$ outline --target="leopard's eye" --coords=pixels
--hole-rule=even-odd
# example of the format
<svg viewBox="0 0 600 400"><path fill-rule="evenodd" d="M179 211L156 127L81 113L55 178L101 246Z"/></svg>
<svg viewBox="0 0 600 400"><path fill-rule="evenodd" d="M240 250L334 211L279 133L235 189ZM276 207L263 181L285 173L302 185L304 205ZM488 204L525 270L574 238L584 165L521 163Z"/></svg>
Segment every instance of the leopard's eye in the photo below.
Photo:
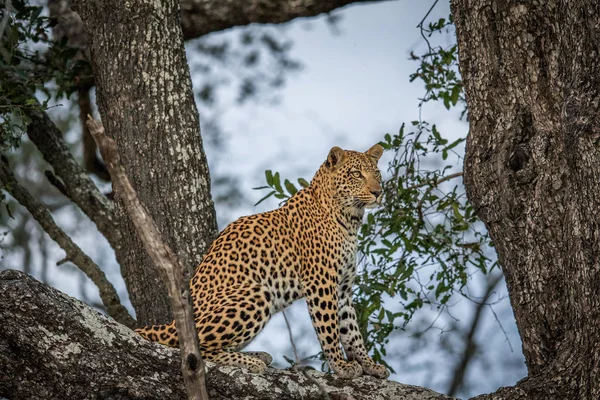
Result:
<svg viewBox="0 0 600 400"><path fill-rule="evenodd" d="M356 178L361 178L362 176L361 172L359 171L350 171L351 176L355 177Z"/></svg>

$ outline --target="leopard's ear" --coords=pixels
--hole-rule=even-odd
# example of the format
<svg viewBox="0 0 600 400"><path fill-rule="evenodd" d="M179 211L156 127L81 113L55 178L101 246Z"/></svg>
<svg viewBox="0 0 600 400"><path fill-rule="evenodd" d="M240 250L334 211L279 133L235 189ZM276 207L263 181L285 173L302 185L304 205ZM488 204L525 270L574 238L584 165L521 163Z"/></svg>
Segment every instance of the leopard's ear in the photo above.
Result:
<svg viewBox="0 0 600 400"><path fill-rule="evenodd" d="M327 159L325 163L326 167L332 169L341 164L345 157L345 153L344 150L339 147L335 146L330 151L328 155Z"/></svg>
<svg viewBox="0 0 600 400"><path fill-rule="evenodd" d="M382 146L378 144L375 144L375 145L365 152L365 154L375 160L376 162L380 159L382 155L384 150Z"/></svg>

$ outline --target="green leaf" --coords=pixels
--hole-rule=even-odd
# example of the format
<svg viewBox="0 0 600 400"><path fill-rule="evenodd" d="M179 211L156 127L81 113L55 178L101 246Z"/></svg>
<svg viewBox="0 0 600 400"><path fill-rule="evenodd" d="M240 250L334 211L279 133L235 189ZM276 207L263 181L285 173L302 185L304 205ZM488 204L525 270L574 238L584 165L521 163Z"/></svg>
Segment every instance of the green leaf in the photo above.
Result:
<svg viewBox="0 0 600 400"><path fill-rule="evenodd" d="M309 185L309 184L306 180L302 178L298 178L298 182L303 188L307 188Z"/></svg>
<svg viewBox="0 0 600 400"><path fill-rule="evenodd" d="M461 94L461 86L457 85L452 88L451 95L450 99L452 103L452 105L456 105L458 103L460 92Z"/></svg>
<svg viewBox="0 0 600 400"><path fill-rule="evenodd" d="M269 186L269 187L273 187L273 177L272 172L271 170L267 170L266 169L265 174L266 181Z"/></svg>
<svg viewBox="0 0 600 400"><path fill-rule="evenodd" d="M287 179L285 179L284 184L284 185L286 189L290 195L294 195L299 190Z"/></svg>
<svg viewBox="0 0 600 400"><path fill-rule="evenodd" d="M273 185L277 192L282 193L283 193L283 189L281 185L279 172L276 172L273 176Z"/></svg>
<svg viewBox="0 0 600 400"><path fill-rule="evenodd" d="M435 293L436 299L439 298L440 294L441 294L447 291L447 287L443 284L445 283L439 283L436 289Z"/></svg>
<svg viewBox="0 0 600 400"><path fill-rule="evenodd" d="M444 148L444 151L447 151L452 149L459 145L460 143L464 142L465 139L463 138L459 138Z"/></svg>
<svg viewBox="0 0 600 400"><path fill-rule="evenodd" d="M443 101L443 106L444 104L445 108L449 110L450 108L450 97L447 92L445 92L442 97Z"/></svg>
<svg viewBox="0 0 600 400"><path fill-rule="evenodd" d="M454 217L458 222L462 222L463 221L463 217L459 209L459 204L455 202L455 203L452 204L452 208Z"/></svg>

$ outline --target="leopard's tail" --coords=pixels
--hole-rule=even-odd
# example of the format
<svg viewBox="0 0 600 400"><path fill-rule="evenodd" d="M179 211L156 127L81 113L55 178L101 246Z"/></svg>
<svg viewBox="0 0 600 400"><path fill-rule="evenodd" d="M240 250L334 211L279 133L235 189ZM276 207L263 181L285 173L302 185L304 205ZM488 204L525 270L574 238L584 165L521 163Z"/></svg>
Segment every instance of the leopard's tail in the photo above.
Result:
<svg viewBox="0 0 600 400"><path fill-rule="evenodd" d="M179 347L177 331L175 325L175 320L169 324L155 325L146 326L141 328L135 329L136 333L148 340L153 341L172 347Z"/></svg>

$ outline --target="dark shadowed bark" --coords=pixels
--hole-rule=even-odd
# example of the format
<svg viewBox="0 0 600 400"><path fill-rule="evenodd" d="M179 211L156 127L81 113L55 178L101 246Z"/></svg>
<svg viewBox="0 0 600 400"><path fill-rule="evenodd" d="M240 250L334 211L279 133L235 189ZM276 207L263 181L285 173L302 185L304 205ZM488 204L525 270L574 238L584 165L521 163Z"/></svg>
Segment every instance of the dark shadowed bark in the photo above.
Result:
<svg viewBox="0 0 600 400"><path fill-rule="evenodd" d="M201 140L197 109L195 105L179 19L179 9L177 0L153 2L138 1L124 2L118 0L101 2L81 0L73 2L73 6L82 18L87 33L97 92L97 102L105 129L117 142L124 165L137 193L157 224L165 240L175 252L189 275L216 234L216 217L210 193L210 178ZM140 324L167 322L172 319L166 290L138 238L117 192L118 229L123 233L123 246L130 250L118 261Z"/></svg>
<svg viewBox="0 0 600 400"><path fill-rule="evenodd" d="M460 54L460 69L465 84L470 126L465 163L465 182L469 199L488 228L495 244L504 273L521 338L529 376L513 388L505 388L492 395L480 396L487 399L600 399L600 132L600 3L596 0L500 1L484 0L454 0L452 9L455 18Z"/></svg>
<svg viewBox="0 0 600 400"><path fill-rule="evenodd" d="M259 0L249 0L243 1L229 0L225 1L221 0L208 1L204 0L181 0L181 22L185 39L191 39L213 32L253 23L265 23L274 24L283 23L299 17L309 17L329 12L341 7L351 4L371 3L379 0L273 0L269 1Z"/></svg>
<svg viewBox="0 0 600 400"><path fill-rule="evenodd" d="M143 339L128 329L88 307L81 302L43 284L20 272L10 270L0 272L0 324L4 327L0 332L0 396L13 400L63 399L112 399L127 400L131 399L160 400L186 399L185 390L181 376L179 350L166 347ZM253 399L309 400L323 398L319 388L300 373L284 370L269 369L261 376L234 367L217 367L207 362L210 371L206 377L210 400ZM366 376L352 380L339 379L330 374L308 371L329 394L332 400L441 400L449 398L429 390Z"/></svg>

